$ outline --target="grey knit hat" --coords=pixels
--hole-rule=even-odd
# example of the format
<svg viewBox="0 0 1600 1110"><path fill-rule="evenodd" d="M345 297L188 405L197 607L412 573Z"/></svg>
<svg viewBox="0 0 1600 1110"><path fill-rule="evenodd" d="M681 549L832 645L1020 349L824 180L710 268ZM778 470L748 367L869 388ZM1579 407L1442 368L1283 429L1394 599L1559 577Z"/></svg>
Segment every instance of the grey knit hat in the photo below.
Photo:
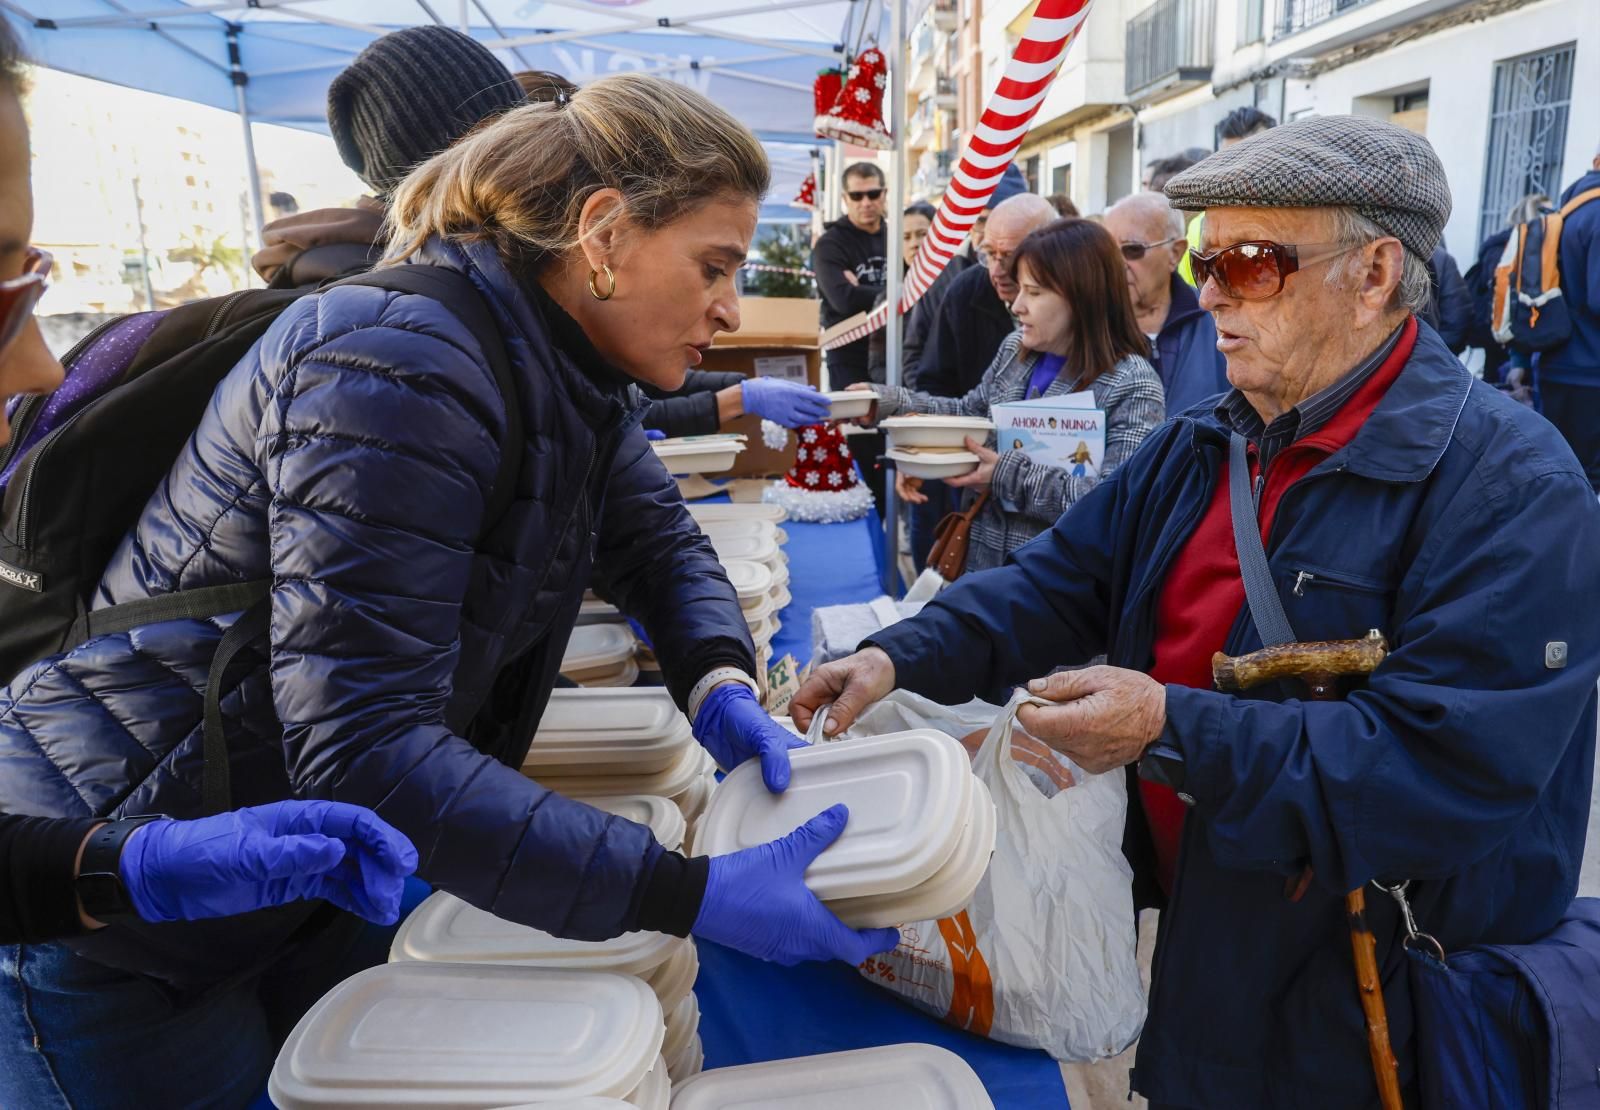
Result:
<svg viewBox="0 0 1600 1110"><path fill-rule="evenodd" d="M521 87L491 51L469 36L448 27L428 25L394 31L370 43L331 84L328 93L328 122L342 160L380 196L387 197L413 167L452 144L485 118L522 103Z"/></svg>
<svg viewBox="0 0 1600 1110"><path fill-rule="evenodd" d="M1428 140L1410 131L1369 117L1345 115L1307 118L1278 126L1213 154L1168 181L1164 193L1179 210L1196 210L1215 207L1297 208L1338 206L1351 208L1393 236L1418 258L1427 260L1438 245L1451 209L1451 195L1443 166Z"/></svg>

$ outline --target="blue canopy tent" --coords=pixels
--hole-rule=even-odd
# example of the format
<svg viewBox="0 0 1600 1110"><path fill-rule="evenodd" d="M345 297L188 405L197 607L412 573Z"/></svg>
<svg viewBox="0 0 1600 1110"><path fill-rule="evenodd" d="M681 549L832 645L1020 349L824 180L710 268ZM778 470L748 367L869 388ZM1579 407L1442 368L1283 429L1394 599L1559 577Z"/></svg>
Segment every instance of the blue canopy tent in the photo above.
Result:
<svg viewBox="0 0 1600 1110"><path fill-rule="evenodd" d="M581 83L608 73L629 70L653 73L693 86L733 112L768 146L775 178L763 220L809 220L809 214L788 204L812 166L812 82L817 70L836 64L871 24L881 22L883 5L872 0L756 0L727 11L689 0L127 0L0 0L0 10L20 33L33 59L47 67L235 111L241 118L258 230L261 204L249 124L270 123L326 132L326 90L330 81L366 44L387 31L429 22L457 27L485 42L513 70L546 68Z"/></svg>

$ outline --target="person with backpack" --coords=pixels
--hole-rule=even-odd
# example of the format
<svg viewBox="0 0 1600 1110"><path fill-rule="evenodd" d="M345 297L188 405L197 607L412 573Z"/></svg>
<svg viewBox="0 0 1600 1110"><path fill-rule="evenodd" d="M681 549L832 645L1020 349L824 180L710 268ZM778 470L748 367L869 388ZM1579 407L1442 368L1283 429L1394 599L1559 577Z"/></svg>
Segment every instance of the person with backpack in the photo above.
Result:
<svg viewBox="0 0 1600 1110"><path fill-rule="evenodd" d="M789 737L757 702L754 649L733 589L640 430L636 381L673 388L717 332L739 327L733 271L745 256L769 176L763 149L745 128L693 90L642 74L597 79L563 102L520 105L416 168L394 193L384 265L311 294L257 290L206 307L205 336L151 365L171 319L162 318L118 378L45 435L12 473L0 557L34 588L6 580L0 599L48 625L60 578L88 559L78 530L127 503L144 506L82 593L83 612L58 617L60 649L23 669L0 697L0 811L112 818L159 812L181 817L295 797L366 805L416 843L421 878L503 918L579 940L639 930L695 935L769 960L860 959L898 943L894 929L851 931L809 893L802 874L849 818L834 806L781 840L710 860L664 850L645 827L553 794L518 772L553 685L587 585L602 582L653 639L668 688L706 749L726 768L756 758L770 790L787 787ZM0 988L0 1010L29 1016L31 1035L0 1044L0 1105L243 1105L259 1086L283 1037L306 1007L352 969L357 935L348 914L297 904L216 921L117 925L68 942L24 946ZM141 499L125 482L166 442L176 457ZM69 375L112 356L90 341ZM75 498L44 493L74 464Z"/></svg>
<svg viewBox="0 0 1600 1110"><path fill-rule="evenodd" d="M1558 209L1565 214L1559 237L1560 289L1570 320L1570 337L1562 345L1538 354L1536 375L1543 414L1555 424L1578 457L1595 488L1600 494L1600 147L1596 148L1590 169L1562 194Z"/></svg>

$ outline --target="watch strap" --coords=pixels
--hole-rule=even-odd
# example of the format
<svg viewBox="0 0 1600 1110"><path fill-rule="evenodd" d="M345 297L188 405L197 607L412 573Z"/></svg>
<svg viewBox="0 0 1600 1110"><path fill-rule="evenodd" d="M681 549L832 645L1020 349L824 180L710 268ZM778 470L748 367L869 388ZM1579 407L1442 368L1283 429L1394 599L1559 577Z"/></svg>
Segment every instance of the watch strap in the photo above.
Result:
<svg viewBox="0 0 1600 1110"><path fill-rule="evenodd" d="M83 849L76 886L77 892L85 913L96 920L108 921L137 915L121 877L119 868L120 858L127 840L137 828L154 821L165 819L160 815L141 815L112 821L100 826L91 833Z"/></svg>

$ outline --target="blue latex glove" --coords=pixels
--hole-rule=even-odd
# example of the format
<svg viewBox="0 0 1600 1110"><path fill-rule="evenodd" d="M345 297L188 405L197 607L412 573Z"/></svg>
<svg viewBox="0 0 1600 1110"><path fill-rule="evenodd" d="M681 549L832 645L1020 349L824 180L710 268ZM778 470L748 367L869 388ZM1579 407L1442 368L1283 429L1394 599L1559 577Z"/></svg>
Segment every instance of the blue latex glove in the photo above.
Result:
<svg viewBox="0 0 1600 1110"><path fill-rule="evenodd" d="M148 823L131 833L120 856L119 871L137 914L146 921L161 922L228 916L305 899L321 898L380 925L397 921L404 879L416 869L419 856L407 838L367 809L338 802L285 801L194 820L165 820Z"/></svg>
<svg viewBox="0 0 1600 1110"><path fill-rule="evenodd" d="M663 431L658 429L645 429L645 433L647 440L655 441L664 440L668 438L667 434Z"/></svg>
<svg viewBox="0 0 1600 1110"><path fill-rule="evenodd" d="M741 384L742 404L745 411L789 428L797 428L826 421L830 417L831 407L826 398L810 386L781 379L756 377L744 380Z"/></svg>
<svg viewBox="0 0 1600 1110"><path fill-rule="evenodd" d="M779 840L711 859L703 902L692 931L695 935L759 958L790 966L805 960L839 959L854 965L899 945L899 932L893 928L854 930L845 925L815 897L803 881L803 874L815 858L841 835L849 816L846 805L835 805Z"/></svg>
<svg viewBox="0 0 1600 1110"><path fill-rule="evenodd" d="M760 756L763 781L770 792L782 793L790 782L789 749L806 747L806 741L777 725L747 686L731 682L715 687L703 700L693 724L694 735L721 767L729 771L749 758Z"/></svg>

